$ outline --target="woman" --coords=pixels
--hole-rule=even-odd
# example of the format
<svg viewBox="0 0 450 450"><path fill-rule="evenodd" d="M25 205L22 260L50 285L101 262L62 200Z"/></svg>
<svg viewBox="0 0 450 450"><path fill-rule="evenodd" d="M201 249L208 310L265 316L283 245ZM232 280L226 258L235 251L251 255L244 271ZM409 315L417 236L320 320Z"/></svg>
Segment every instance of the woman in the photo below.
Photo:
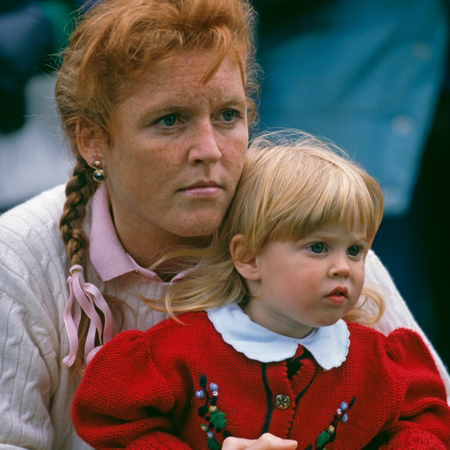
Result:
<svg viewBox="0 0 450 450"><path fill-rule="evenodd" d="M28 449L82 449L87 447L74 433L69 416L70 403L85 362L118 330L146 329L162 320L163 316L149 310L140 299L141 294L148 298L161 297L172 275L160 275L145 269L175 244L207 245L222 219L232 197L243 165L248 139L248 126L254 115L252 96L255 86L251 39L253 11L245 0L104 0L88 12L73 33L58 77L56 97L61 118L76 160L73 175L66 188L56 188L5 214L0 221L0 285L1 362L0 443ZM381 331L387 332L399 326L418 328L386 272L372 253L367 260L367 276L389 301L386 318L381 324ZM224 450L296 448L294 443L265 435L255 442L233 439L225 443Z"/></svg>

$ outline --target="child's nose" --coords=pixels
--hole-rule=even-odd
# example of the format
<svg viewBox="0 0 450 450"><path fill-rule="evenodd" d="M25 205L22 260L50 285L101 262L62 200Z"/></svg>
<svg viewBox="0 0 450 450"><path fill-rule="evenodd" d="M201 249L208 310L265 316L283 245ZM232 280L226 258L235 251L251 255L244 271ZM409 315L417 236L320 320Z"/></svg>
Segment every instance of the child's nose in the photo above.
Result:
<svg viewBox="0 0 450 450"><path fill-rule="evenodd" d="M346 255L337 255L333 260L333 262L330 268L330 274L329 272L330 277L334 278L341 277L348 278L351 274L351 269Z"/></svg>

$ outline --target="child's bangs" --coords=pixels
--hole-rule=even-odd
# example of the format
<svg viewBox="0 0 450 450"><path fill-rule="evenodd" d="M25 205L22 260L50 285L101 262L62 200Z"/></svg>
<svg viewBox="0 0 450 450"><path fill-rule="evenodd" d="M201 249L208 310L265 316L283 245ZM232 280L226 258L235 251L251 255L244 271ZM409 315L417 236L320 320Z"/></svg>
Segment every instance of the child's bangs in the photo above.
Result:
<svg viewBox="0 0 450 450"><path fill-rule="evenodd" d="M366 227L369 241L373 240L379 221L380 211L376 194L371 194L364 180L342 167L337 167L333 164L323 161L324 165L320 171L314 174L314 183L309 183L305 180L293 181L289 193L277 202L278 219L270 238L274 239L281 237L296 240L300 239L315 230L329 223L338 223L350 219L350 225L352 229L360 224ZM288 196L290 201L286 201Z"/></svg>
<svg viewBox="0 0 450 450"><path fill-rule="evenodd" d="M374 179L354 163L340 150L329 147L311 136L301 133L297 135L272 133L256 139L250 147L236 200L238 205L233 212L234 222L231 226L233 232L244 234L247 238L249 249L257 252L267 241L277 239L290 239L297 240L326 224L349 220L352 228L361 224L367 228L367 237L369 241L373 239L381 219L383 207L383 198L378 185Z"/></svg>

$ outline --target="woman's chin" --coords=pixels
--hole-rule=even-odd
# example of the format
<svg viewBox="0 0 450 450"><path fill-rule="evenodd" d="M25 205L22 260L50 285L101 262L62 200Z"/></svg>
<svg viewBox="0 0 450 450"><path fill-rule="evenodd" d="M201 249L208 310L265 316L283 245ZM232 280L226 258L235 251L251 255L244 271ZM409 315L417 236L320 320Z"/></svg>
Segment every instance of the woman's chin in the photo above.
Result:
<svg viewBox="0 0 450 450"><path fill-rule="evenodd" d="M214 214L209 214L202 215L200 214L193 218L185 218L185 220L181 219L178 224L177 230L174 230L175 234L176 234L182 237L191 238L197 238L208 237L208 238L216 232L220 226L223 215L218 213Z"/></svg>

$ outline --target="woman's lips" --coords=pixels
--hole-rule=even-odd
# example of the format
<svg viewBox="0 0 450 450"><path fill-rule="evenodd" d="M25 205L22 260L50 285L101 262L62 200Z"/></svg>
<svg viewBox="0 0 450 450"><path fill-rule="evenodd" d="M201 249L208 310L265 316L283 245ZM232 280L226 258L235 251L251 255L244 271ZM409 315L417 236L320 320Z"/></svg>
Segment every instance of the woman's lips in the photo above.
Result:
<svg viewBox="0 0 450 450"><path fill-rule="evenodd" d="M221 194L222 188L218 183L214 182L202 182L198 183L195 183L183 188L179 189L179 192L183 195L187 197L194 198L203 198L207 199L210 198L214 198Z"/></svg>

